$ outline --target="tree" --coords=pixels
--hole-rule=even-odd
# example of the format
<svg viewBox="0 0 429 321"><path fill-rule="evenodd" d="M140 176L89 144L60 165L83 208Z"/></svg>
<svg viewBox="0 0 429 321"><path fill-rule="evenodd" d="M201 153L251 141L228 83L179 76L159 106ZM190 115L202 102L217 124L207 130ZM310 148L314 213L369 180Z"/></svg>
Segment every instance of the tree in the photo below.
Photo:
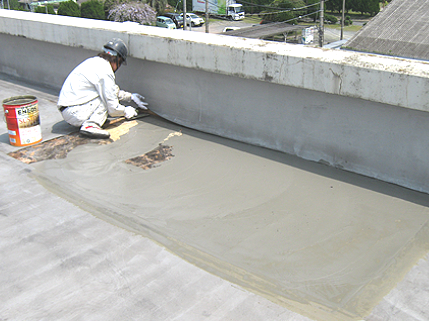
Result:
<svg viewBox="0 0 429 321"><path fill-rule="evenodd" d="M35 11L36 13L53 14L55 15L54 7L52 5L48 5L46 6L37 6L35 9Z"/></svg>
<svg viewBox="0 0 429 321"><path fill-rule="evenodd" d="M166 6L167 4L167 0L150 0L150 6L156 10L159 14L163 14L165 11Z"/></svg>
<svg viewBox="0 0 429 321"><path fill-rule="evenodd" d="M366 0L353 0L352 3L352 10L356 12L360 12L362 15L365 11Z"/></svg>
<svg viewBox="0 0 429 321"><path fill-rule="evenodd" d="M325 5L327 10L334 12L340 13L342 12L343 4L343 0L328 0L330 1L325 1ZM346 0L345 3L345 11L347 12L352 9L353 5L355 2L359 2L361 0Z"/></svg>
<svg viewBox="0 0 429 321"><path fill-rule="evenodd" d="M342 10L342 6L343 0L329 0L331 1L326 1L325 4L326 9L333 12L338 12L339 14ZM351 0L347 0L349 1Z"/></svg>
<svg viewBox="0 0 429 321"><path fill-rule="evenodd" d="M361 14L368 13L374 15L378 13L380 9L380 0L345 0L345 11L348 12L352 10L356 12L360 12ZM327 10L340 13L342 12L343 0L330 0L325 2Z"/></svg>
<svg viewBox="0 0 429 321"><path fill-rule="evenodd" d="M90 1L83 2L81 5L81 17L84 18L103 20L105 19L105 15L103 3L98 0L88 0Z"/></svg>
<svg viewBox="0 0 429 321"><path fill-rule="evenodd" d="M265 15L264 18L265 21L274 22L286 22L290 24L296 24L297 22L295 15L292 12L288 11L283 11L285 12L274 13Z"/></svg>
<svg viewBox="0 0 429 321"><path fill-rule="evenodd" d="M306 14L310 14L312 15L308 16L313 19L313 22L316 22L319 17L320 13L319 11L320 7L320 5L318 5L320 2L320 0L307 0L306 3L306 4L308 7L305 13ZM312 14L310 13L314 13Z"/></svg>
<svg viewBox="0 0 429 321"><path fill-rule="evenodd" d="M344 26L347 26L352 25L353 22L352 21L350 16L348 15L346 16L345 17L344 22Z"/></svg>
<svg viewBox="0 0 429 321"><path fill-rule="evenodd" d="M324 16L325 22L327 22L329 24L335 24L339 21L338 20L334 15L325 14Z"/></svg>
<svg viewBox="0 0 429 321"><path fill-rule="evenodd" d="M270 3L266 0L251 0L251 2L247 2L247 1L248 0L239 2L243 4L243 10L247 13L253 14L255 13L259 13L267 9L266 6L268 6Z"/></svg>
<svg viewBox="0 0 429 321"><path fill-rule="evenodd" d="M134 5L135 4L142 4L146 3L151 7L156 10L160 16L163 12L164 12L167 5L167 0L105 0L104 3L104 8L106 15L106 19L110 19L108 17L110 13L110 11L120 4L132 4L133 7ZM187 3L188 11L192 11L192 0L188 0ZM182 7L178 7L180 11L183 7L183 3L182 2ZM178 3L174 4L178 6ZM177 0L180 1L181 3L181 0Z"/></svg>
<svg viewBox="0 0 429 321"><path fill-rule="evenodd" d="M6 8L6 2L7 2L8 6L9 4L9 9L12 10L18 10L18 11L22 10L22 8L19 3L18 0L10 0L8 1L3 1L3 2Z"/></svg>
<svg viewBox="0 0 429 321"><path fill-rule="evenodd" d="M287 22L291 24L296 24L298 19L295 19L306 11L298 11L293 9L298 8L303 8L306 4L301 0L275 0L271 3L272 8L264 12L264 20L274 22Z"/></svg>
<svg viewBox="0 0 429 321"><path fill-rule="evenodd" d="M372 16L374 16L380 12L380 5L378 0L370 0L368 5L367 12Z"/></svg>
<svg viewBox="0 0 429 321"><path fill-rule="evenodd" d="M154 23L156 19L157 14L155 10L147 4L139 2L132 2L128 3L123 3L116 6L111 9L107 19L119 22L130 21L137 22L141 24L145 24L150 25Z"/></svg>
<svg viewBox="0 0 429 321"><path fill-rule="evenodd" d="M354 11L362 13L362 14L367 13L371 15L375 15L379 12L380 8L379 0L352 0L351 3L352 7L351 7Z"/></svg>
<svg viewBox="0 0 429 321"><path fill-rule="evenodd" d="M71 0L69 1L63 2L59 5L57 14L60 15L77 17L81 17L81 14L79 5L75 2Z"/></svg>
<svg viewBox="0 0 429 321"><path fill-rule="evenodd" d="M114 7L120 5L118 4L127 3L131 1L129 0L105 0L104 3L104 7L105 15L106 19L108 19L109 13Z"/></svg>

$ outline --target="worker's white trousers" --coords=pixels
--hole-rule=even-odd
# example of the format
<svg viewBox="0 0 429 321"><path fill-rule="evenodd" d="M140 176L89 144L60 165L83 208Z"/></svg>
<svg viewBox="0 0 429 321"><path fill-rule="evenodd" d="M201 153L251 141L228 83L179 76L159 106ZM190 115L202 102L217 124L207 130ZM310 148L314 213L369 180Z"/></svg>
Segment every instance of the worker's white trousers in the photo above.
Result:
<svg viewBox="0 0 429 321"><path fill-rule="evenodd" d="M97 97L89 102L87 103L75 106L71 106L67 108L62 111L62 115L65 121L71 125L77 127L83 127L90 126L95 124L101 127L105 122L108 116L108 112L101 99Z"/></svg>

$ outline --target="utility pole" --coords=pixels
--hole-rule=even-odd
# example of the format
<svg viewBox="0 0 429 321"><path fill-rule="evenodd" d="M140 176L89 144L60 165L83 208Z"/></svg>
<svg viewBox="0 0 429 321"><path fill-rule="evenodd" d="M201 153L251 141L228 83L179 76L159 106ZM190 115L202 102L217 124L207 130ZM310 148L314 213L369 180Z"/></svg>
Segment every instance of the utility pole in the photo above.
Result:
<svg viewBox="0 0 429 321"><path fill-rule="evenodd" d="M343 40L343 34L344 24L344 20L345 4L345 0L343 0L342 14L341 25L341 33L340 40Z"/></svg>
<svg viewBox="0 0 429 321"><path fill-rule="evenodd" d="M186 11L186 0L183 0L183 30L187 30L187 26Z"/></svg>
<svg viewBox="0 0 429 321"><path fill-rule="evenodd" d="M320 19L319 36L319 46L322 47L323 47L324 41L324 0L321 0L320 3Z"/></svg>
<svg viewBox="0 0 429 321"><path fill-rule="evenodd" d="M205 25L205 33L209 33L209 15L208 4L208 0L205 0L205 20L206 18Z"/></svg>

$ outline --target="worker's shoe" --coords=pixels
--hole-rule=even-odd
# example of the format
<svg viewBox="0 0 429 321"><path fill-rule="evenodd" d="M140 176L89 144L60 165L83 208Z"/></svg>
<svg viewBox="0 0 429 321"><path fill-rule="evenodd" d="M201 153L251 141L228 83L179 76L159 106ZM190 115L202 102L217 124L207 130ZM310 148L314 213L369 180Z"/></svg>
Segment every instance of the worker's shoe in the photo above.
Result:
<svg viewBox="0 0 429 321"><path fill-rule="evenodd" d="M106 139L110 137L110 133L107 131L102 129L96 125L85 125L87 126L82 126L80 129L80 134L87 137L93 138Z"/></svg>

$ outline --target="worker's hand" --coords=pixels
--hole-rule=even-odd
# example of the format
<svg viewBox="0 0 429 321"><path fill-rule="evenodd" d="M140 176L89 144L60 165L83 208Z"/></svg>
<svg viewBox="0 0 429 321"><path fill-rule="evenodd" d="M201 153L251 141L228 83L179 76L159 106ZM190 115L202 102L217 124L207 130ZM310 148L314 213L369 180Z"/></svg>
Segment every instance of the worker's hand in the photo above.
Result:
<svg viewBox="0 0 429 321"><path fill-rule="evenodd" d="M130 106L126 106L125 108L124 106L124 115L126 119L130 119L138 115L137 111L134 107Z"/></svg>
<svg viewBox="0 0 429 321"><path fill-rule="evenodd" d="M144 102L145 97L137 93L133 93L131 96L131 98L138 106L140 108L144 110L147 110L148 103Z"/></svg>

